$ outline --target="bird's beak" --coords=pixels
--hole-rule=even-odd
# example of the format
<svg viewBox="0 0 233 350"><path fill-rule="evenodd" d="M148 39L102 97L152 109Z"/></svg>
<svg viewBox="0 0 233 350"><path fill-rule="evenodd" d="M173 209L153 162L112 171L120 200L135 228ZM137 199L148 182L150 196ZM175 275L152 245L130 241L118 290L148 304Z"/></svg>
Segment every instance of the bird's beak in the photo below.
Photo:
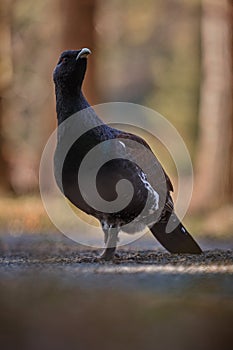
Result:
<svg viewBox="0 0 233 350"><path fill-rule="evenodd" d="M91 55L91 50L87 48L82 48L84 49L81 49L76 58L77 61L79 58L84 58L88 56L90 53Z"/></svg>

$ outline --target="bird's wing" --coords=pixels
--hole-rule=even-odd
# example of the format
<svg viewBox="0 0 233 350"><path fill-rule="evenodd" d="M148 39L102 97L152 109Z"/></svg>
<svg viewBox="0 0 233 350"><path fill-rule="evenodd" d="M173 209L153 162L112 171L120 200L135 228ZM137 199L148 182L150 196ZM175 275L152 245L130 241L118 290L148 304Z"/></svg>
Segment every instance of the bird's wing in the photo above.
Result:
<svg viewBox="0 0 233 350"><path fill-rule="evenodd" d="M157 158L154 154L152 150L146 141L142 138L134 134L123 132L121 132L116 135L116 138L129 140L136 141L132 143L127 143L127 147L132 147L137 153L138 158L141 159L139 158L143 159L146 155L145 149L144 148L148 149L153 155L156 161L156 162L160 163L159 162ZM167 186L167 190L169 191L173 191L173 186L170 179L166 173L163 168L162 168L165 178ZM141 146L141 145L144 146L144 147L142 147Z"/></svg>

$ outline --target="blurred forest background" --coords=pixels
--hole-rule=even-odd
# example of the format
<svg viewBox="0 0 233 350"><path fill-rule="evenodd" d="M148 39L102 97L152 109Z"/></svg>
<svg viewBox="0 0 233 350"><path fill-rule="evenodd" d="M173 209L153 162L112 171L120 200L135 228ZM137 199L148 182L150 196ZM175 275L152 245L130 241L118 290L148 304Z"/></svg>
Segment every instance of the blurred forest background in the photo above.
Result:
<svg viewBox="0 0 233 350"><path fill-rule="evenodd" d="M170 120L184 138L193 160L195 176L195 185L189 216L189 223L197 233L222 234L233 234L233 120L232 97L232 4L231 0L85 0L43 0L39 1L21 0L1 0L0 5L0 185L0 230L7 230L12 233L41 231L53 228L43 208L40 198L38 184L38 172L41 153L49 136L56 126L55 103L52 73L60 52L66 49L76 49L88 46L94 54L89 57L87 77L85 84L85 93L92 104L114 101L131 102L141 104L154 109ZM175 176L167 164L163 164L173 179Z"/></svg>

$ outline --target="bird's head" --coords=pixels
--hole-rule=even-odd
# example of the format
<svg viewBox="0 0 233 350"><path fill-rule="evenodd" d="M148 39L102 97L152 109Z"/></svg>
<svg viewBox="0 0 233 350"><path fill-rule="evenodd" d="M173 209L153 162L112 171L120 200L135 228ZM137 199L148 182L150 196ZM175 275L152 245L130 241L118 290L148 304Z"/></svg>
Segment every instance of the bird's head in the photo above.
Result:
<svg viewBox="0 0 233 350"><path fill-rule="evenodd" d="M53 77L54 82L56 86L65 87L67 90L76 88L81 89L82 84L86 70L87 62L87 56L92 52L88 48L84 48L80 50L71 50L65 51L61 54L58 62L54 70Z"/></svg>

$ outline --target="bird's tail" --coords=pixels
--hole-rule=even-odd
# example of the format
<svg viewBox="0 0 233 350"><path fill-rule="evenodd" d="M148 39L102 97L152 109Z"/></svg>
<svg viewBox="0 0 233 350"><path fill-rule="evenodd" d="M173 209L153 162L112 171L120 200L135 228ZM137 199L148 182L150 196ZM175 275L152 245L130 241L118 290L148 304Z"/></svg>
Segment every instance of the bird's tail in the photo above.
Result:
<svg viewBox="0 0 233 350"><path fill-rule="evenodd" d="M201 254L202 250L185 228L180 221L173 211L164 221L164 219L154 224L150 229L152 233L161 244L171 253L182 253L197 254ZM166 232L167 223L169 218L173 223L175 228L170 232Z"/></svg>

